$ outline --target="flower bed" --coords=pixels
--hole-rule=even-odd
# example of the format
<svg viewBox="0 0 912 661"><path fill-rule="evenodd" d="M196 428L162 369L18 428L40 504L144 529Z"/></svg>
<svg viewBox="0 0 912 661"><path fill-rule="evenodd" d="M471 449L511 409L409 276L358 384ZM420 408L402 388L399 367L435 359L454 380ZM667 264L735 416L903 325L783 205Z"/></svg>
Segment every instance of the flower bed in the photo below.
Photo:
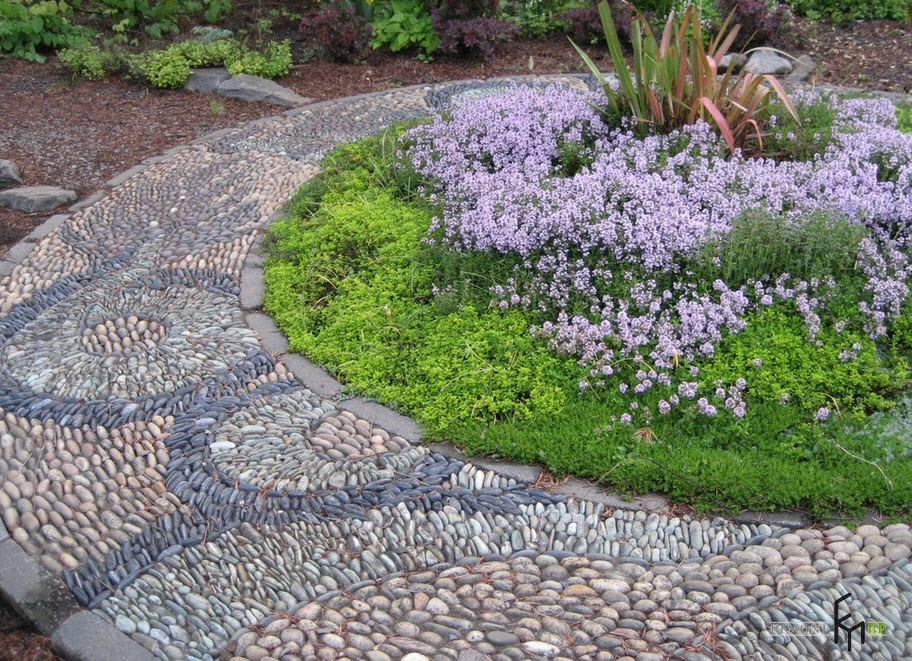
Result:
<svg viewBox="0 0 912 661"><path fill-rule="evenodd" d="M599 98L557 85L547 89L523 87L443 112L426 125L394 131L344 148L329 157L322 175L297 196L292 214L273 228L273 256L267 265L267 307L290 337L291 346L333 369L351 388L397 406L421 421L431 437L450 438L468 450L543 463L560 473L574 473L632 491L654 489L709 509L808 506L820 514L875 506L894 516L907 512L911 481L912 397L908 391L912 342L909 242L912 225L912 135L900 131L897 109L886 99L842 99L808 91L792 97L803 120L799 125L774 103L764 158L731 153L708 125L700 123L667 134L638 137L627 124L609 124L593 107Z"/></svg>

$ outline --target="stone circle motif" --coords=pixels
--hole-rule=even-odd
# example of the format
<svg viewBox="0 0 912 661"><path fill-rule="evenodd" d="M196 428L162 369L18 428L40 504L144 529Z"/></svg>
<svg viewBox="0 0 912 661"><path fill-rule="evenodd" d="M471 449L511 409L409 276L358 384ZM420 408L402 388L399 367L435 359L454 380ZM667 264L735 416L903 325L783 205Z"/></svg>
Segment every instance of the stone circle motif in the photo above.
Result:
<svg viewBox="0 0 912 661"><path fill-rule="evenodd" d="M315 170L316 159L336 144L449 104L510 89L497 81L419 87L316 105L211 136L152 165L69 217L0 282L0 516L13 541L62 579L78 601L161 659L458 659L792 659L840 659L845 651L828 636L788 637L773 632L773 624L795 621L833 625L832 602L848 594L856 618L885 623L890 633L853 648L853 658L875 659L912 657L912 532L907 524L797 529L662 512L609 509L595 502L558 496L511 477L417 446L345 410L345 402L319 399L278 357L265 353L241 314L239 277L259 231ZM585 89L592 78L560 76L551 79Z"/></svg>

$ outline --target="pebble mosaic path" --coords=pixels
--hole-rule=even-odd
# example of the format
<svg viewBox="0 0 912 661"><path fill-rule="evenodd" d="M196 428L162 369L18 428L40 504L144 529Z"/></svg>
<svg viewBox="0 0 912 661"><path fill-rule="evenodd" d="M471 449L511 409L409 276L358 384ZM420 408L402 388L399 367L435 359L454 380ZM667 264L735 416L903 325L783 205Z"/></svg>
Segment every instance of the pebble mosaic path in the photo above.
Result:
<svg viewBox="0 0 912 661"><path fill-rule="evenodd" d="M215 135L174 151L111 183L109 191L55 224L0 281L0 508L8 536L0 550L34 559L80 608L49 618L57 646L77 658L102 658L78 649L78 621L90 621L123 646L119 658L200 659L593 659L749 659L912 658L912 533L907 525L794 529L608 508L603 504L550 494L528 483L422 447L346 410L346 403L322 397L282 359L266 352L242 313L241 273L259 232L310 175L325 150L393 122L502 88L503 83L411 88L310 106ZM884 622L887 635L833 642L833 603L845 594L852 621ZM823 623L825 633L790 638L772 630L780 622ZM0 590L16 596L17 569L0 567ZM558 81L582 87L584 80L566 76Z"/></svg>

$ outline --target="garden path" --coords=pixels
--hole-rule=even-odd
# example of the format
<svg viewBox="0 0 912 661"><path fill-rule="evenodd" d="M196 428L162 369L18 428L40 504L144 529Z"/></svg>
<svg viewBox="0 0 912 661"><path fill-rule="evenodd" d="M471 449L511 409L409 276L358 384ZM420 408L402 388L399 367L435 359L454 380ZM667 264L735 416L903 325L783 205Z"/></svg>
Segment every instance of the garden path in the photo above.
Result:
<svg viewBox="0 0 912 661"><path fill-rule="evenodd" d="M906 525L795 529L605 506L602 502L555 495L508 475L420 445L415 425L374 404L334 397L338 385L300 357L281 355L282 340L258 307L256 236L306 179L327 149L430 109L496 89L500 82L417 87L317 104L206 137L128 171L69 214L55 217L7 255L0 285L0 513L0 590L68 656L83 659L342 658L577 659L746 658L840 658L847 650L846 634L833 638L834 600L844 594L848 622L884 622L887 634L852 642L853 658L912 657L912 533ZM822 634L788 637L771 631L780 622L819 624ZM582 77L554 77L565 84L584 86Z"/></svg>

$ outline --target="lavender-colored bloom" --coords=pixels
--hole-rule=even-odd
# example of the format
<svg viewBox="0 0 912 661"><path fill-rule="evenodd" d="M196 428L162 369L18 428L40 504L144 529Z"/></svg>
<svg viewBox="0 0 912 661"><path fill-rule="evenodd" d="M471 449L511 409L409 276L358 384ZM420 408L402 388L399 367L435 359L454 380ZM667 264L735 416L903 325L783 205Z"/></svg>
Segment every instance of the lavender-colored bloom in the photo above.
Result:
<svg viewBox="0 0 912 661"><path fill-rule="evenodd" d="M898 132L893 104L887 99L840 99L802 90L792 96L798 108L825 101L837 112L832 143L821 156L804 163L729 156L724 144L708 124L699 123L665 134L637 138L628 126L608 127L591 105L598 97L559 86L544 89L525 87L464 105L412 131L407 155L434 187L430 192L443 211L433 221L429 240L459 251L488 251L519 256L532 281L491 288L497 307L535 306L550 319L531 332L548 340L553 350L575 356L594 378L622 373L637 393L679 381L678 365L686 363L692 379L700 372L694 361L713 356L723 336L743 331L748 313L788 300L803 318L809 340L817 343L833 279L794 280L789 273L774 273L736 289L718 279L706 293L684 277L679 265L730 232L737 217L760 206L797 223L817 211L864 226L869 234L860 245L859 272L867 279L859 309L870 337L884 336L908 298L912 265L907 255L912 238L912 135ZM735 415L744 416L746 382L740 378L729 392L715 393ZM560 162L569 145L589 164L568 177ZM600 284L611 281L630 286L627 295L608 296ZM697 382L680 382L674 398L694 399ZM586 313L570 312L570 303L581 298L591 302ZM659 285L659 274L676 276L673 286ZM840 359L852 359L853 350L840 353ZM706 400L703 413L716 408ZM636 378L625 371L636 365Z"/></svg>
<svg viewBox="0 0 912 661"><path fill-rule="evenodd" d="M818 421L824 421L828 419L830 415L830 410L826 407L822 407L818 409L815 415L815 419Z"/></svg>

